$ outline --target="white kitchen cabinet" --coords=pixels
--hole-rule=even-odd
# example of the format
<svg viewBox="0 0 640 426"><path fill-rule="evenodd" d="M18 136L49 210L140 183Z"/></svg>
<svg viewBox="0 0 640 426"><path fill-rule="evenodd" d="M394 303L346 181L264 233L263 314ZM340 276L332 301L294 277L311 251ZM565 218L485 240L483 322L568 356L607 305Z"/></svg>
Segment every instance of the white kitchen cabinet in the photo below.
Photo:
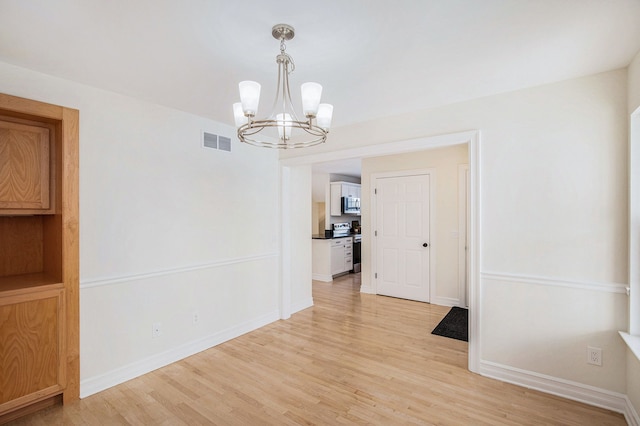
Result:
<svg viewBox="0 0 640 426"><path fill-rule="evenodd" d="M332 282L332 270L331 247L332 240L318 239L312 239L312 279L325 282Z"/></svg>
<svg viewBox="0 0 640 426"><path fill-rule="evenodd" d="M342 237L344 238L326 239L312 239L312 279L325 282L331 282L334 276L353 270L353 237Z"/></svg>
<svg viewBox="0 0 640 426"><path fill-rule="evenodd" d="M353 266L352 260L353 256L352 243L352 237L346 237L331 240L331 272L333 276L352 270Z"/></svg>
<svg viewBox="0 0 640 426"><path fill-rule="evenodd" d="M353 270L353 238L349 237L345 243L344 264L344 270L345 272Z"/></svg>
<svg viewBox="0 0 640 426"><path fill-rule="evenodd" d="M361 198L361 184L343 183L341 187L341 189L342 197L346 197Z"/></svg>
<svg viewBox="0 0 640 426"><path fill-rule="evenodd" d="M345 182L331 182L330 187L330 208L331 216L338 216L342 215L341 208L341 198L346 197L361 198L361 186L360 184Z"/></svg>
<svg viewBox="0 0 640 426"><path fill-rule="evenodd" d="M332 275L336 275L344 272L344 244L335 245L341 240L333 240L331 248L331 271Z"/></svg>

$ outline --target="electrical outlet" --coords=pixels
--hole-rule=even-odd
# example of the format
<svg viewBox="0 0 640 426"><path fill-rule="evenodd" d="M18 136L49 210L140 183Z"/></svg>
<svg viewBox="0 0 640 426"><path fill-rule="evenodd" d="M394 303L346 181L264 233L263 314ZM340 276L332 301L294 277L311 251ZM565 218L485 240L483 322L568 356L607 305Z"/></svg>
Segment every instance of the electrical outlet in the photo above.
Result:
<svg viewBox="0 0 640 426"><path fill-rule="evenodd" d="M193 312L192 319L193 324L197 324L199 321L199 310L198 312L197 310Z"/></svg>
<svg viewBox="0 0 640 426"><path fill-rule="evenodd" d="M602 349L600 348L592 347L588 346L587 349L587 363L593 365L602 366Z"/></svg>
<svg viewBox="0 0 640 426"><path fill-rule="evenodd" d="M152 324L152 338L156 338L162 335L162 324L159 322L157 322Z"/></svg>

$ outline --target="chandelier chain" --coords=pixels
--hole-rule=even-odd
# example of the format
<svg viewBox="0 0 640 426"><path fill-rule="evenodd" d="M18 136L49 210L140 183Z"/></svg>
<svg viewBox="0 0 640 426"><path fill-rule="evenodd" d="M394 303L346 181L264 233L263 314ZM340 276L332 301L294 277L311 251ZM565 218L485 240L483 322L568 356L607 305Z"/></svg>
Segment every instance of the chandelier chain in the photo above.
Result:
<svg viewBox="0 0 640 426"><path fill-rule="evenodd" d="M284 36L280 40L280 55L276 57L278 63L284 62L286 74L292 73L295 69L295 64L292 57L286 53L286 46Z"/></svg>

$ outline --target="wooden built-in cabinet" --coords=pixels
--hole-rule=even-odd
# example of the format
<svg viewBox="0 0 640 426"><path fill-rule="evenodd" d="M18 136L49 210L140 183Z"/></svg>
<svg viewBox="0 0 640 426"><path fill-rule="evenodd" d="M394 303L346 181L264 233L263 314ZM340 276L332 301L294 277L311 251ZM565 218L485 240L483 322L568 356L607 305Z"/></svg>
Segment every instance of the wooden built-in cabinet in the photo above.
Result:
<svg viewBox="0 0 640 426"><path fill-rule="evenodd" d="M0 94L0 424L51 404L79 399L79 280L78 245L78 110Z"/></svg>
<svg viewBox="0 0 640 426"><path fill-rule="evenodd" d="M64 354L65 341L62 328L64 324L64 290L61 283L40 288L26 289L19 289L10 296L0 297L0 320L2 324L0 331L0 339L3 343L2 353L3 357L2 362L3 372L0 384L0 406L7 410L29 404L42 397L61 393L64 389L66 369L61 361Z"/></svg>
<svg viewBox="0 0 640 426"><path fill-rule="evenodd" d="M5 210L7 215L11 211L17 214L42 214L44 209L48 213L54 213L49 210L50 204L50 172L54 171L55 167L51 168L50 147L55 144L54 135L50 135L50 125L46 123L36 123L9 117L0 117L0 209Z"/></svg>

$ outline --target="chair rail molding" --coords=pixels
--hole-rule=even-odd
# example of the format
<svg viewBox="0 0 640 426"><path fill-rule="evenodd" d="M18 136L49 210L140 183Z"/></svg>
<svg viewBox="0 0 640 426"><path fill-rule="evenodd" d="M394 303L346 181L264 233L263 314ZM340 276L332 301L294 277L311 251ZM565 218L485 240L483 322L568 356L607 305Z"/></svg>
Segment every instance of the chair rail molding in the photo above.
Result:
<svg viewBox="0 0 640 426"><path fill-rule="evenodd" d="M81 280L80 288L83 289L105 286L157 277L199 270L222 267L230 265L246 263L278 257L280 253L275 252L232 258L222 259L202 264L180 267L166 269L137 274L123 275L114 277L85 280Z"/></svg>
<svg viewBox="0 0 640 426"><path fill-rule="evenodd" d="M485 280L502 281L512 282L518 284L530 284L559 287L565 287L569 288L613 293L626 294L626 287L629 285L624 283L600 282L594 282L574 280L569 280L562 278L510 273L504 272L481 272L481 279Z"/></svg>

